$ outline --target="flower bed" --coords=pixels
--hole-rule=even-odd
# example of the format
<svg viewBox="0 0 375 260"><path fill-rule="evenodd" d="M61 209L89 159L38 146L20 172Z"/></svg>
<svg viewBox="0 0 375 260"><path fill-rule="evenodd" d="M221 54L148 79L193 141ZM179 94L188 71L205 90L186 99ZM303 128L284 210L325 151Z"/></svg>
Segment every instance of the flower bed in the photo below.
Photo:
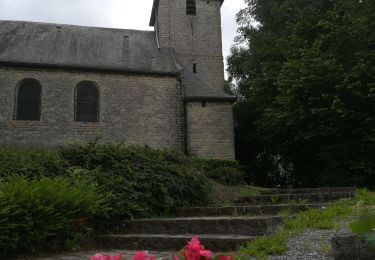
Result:
<svg viewBox="0 0 375 260"><path fill-rule="evenodd" d="M173 260L211 260L213 256L213 252L209 250L205 250L204 246L201 243L198 237L193 237L191 241L186 245L186 247L173 257ZM133 257L133 260L156 260L155 256L150 256L147 251L137 251ZM97 254L89 259L91 260L125 260L121 254L114 256L110 256ZM214 259L223 260L233 260L232 256L219 255Z"/></svg>

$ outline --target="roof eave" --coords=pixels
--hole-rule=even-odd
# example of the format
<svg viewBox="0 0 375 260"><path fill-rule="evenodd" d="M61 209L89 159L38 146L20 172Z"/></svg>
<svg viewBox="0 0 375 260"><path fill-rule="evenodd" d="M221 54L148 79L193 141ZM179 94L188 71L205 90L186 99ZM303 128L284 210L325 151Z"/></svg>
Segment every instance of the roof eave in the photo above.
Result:
<svg viewBox="0 0 375 260"><path fill-rule="evenodd" d="M52 69L62 69L73 70L101 72L114 73L126 73L133 74L152 75L156 75L176 77L180 77L180 71L156 71L148 70L140 68L139 69L135 68L125 68L101 66L91 66L71 64L62 64L40 63L24 62L14 61L10 61L0 60L0 66L9 67L29 68Z"/></svg>

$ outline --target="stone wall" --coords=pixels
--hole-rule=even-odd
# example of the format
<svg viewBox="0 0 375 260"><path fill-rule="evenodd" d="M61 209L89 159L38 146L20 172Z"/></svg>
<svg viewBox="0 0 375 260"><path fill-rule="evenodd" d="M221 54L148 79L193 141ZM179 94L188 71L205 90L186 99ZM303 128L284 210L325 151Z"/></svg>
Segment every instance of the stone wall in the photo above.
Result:
<svg viewBox="0 0 375 260"><path fill-rule="evenodd" d="M160 43L162 47L169 47L174 49L178 63L183 67L185 76L193 73L193 64L196 64L197 72L193 75L201 80L203 84L220 92L224 92L224 69L222 51L221 12L221 3L217 0L206 1L200 0L196 0L196 15L186 15L186 0L160 0L156 22ZM228 102L205 102L206 106L202 108L202 102L187 102L186 106L187 124L187 147L188 153L203 157L227 159L234 159L234 140L233 125L232 104ZM186 88L190 88L196 83L193 77L184 77L183 83Z"/></svg>
<svg viewBox="0 0 375 260"><path fill-rule="evenodd" d="M213 158L233 160L235 156L234 151L233 117L232 110L232 104L224 102L190 102L186 105L188 142L187 145L189 153L202 157L209 158Z"/></svg>
<svg viewBox="0 0 375 260"><path fill-rule="evenodd" d="M149 146L157 148L170 148L184 150L184 125L181 86L175 77L116 74L57 70L17 69L1 67L0 72L0 142L20 146L45 146L60 145L72 141L89 141L100 135L106 141L116 141ZM41 121L19 121L13 120L15 103L16 87L23 78L35 78L42 84ZM74 109L75 89L77 84L85 79L98 83L100 94L99 122L92 123L74 122Z"/></svg>
<svg viewBox="0 0 375 260"><path fill-rule="evenodd" d="M207 1L197 0L196 5L197 11L196 16L186 15L186 0L160 0L158 11L157 25L159 32L159 39L162 47L170 47L174 49L179 63L185 70L192 72L193 64L197 63L197 76L209 86L223 91L224 87L224 71L222 51L222 39L221 24L220 1L215 0ZM184 83L189 85L189 82Z"/></svg>

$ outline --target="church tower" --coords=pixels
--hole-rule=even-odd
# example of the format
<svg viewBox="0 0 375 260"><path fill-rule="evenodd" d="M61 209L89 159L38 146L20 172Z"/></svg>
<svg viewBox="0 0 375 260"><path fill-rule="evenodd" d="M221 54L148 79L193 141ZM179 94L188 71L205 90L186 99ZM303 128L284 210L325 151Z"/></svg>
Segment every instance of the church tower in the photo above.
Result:
<svg viewBox="0 0 375 260"><path fill-rule="evenodd" d="M154 0L150 23L154 28L158 45L162 49L170 49L174 55L177 64L181 69L181 80L184 91L186 126L186 147L189 154L206 157L226 159L234 159L234 146L233 125L232 106L235 98L224 93L224 71L222 49L221 16L221 6L224 0Z"/></svg>

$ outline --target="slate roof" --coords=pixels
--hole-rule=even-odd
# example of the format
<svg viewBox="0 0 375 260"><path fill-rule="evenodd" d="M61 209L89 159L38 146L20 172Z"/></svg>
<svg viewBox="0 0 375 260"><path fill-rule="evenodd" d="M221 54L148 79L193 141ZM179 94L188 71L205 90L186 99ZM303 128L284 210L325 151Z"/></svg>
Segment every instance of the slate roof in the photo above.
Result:
<svg viewBox="0 0 375 260"><path fill-rule="evenodd" d="M236 98L232 96L225 93L224 94L224 90L220 91L220 90L212 86L210 86L206 84L196 76L192 73L190 73L184 72L185 99L185 100L189 101L190 100L202 100L207 101L211 100L232 101L236 101Z"/></svg>
<svg viewBox="0 0 375 260"><path fill-rule="evenodd" d="M168 49L158 49L157 45L155 32L151 31L147 31L116 29L42 23L13 21L0 21L0 64L12 64L40 66L65 67L101 70L126 71L135 72L178 75L179 72L174 62Z"/></svg>

